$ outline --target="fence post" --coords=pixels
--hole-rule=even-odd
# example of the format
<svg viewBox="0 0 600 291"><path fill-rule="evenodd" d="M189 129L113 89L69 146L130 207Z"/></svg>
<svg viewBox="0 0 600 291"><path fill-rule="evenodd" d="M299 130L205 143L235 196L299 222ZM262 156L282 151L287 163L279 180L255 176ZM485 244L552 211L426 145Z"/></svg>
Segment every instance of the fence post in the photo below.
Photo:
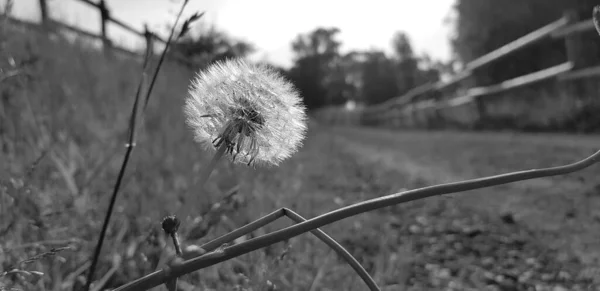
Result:
<svg viewBox="0 0 600 291"><path fill-rule="evenodd" d="M101 33L103 45L103 47L105 54L109 55L110 53L111 47L111 43L109 37L108 39L107 30L107 22L109 21L110 17L110 13L108 9L104 0L100 0L98 4L98 9L100 10L101 20Z"/></svg>
<svg viewBox="0 0 600 291"><path fill-rule="evenodd" d="M471 130L480 128L485 127L485 123L487 122L487 110L484 102L482 97L478 96L473 101L477 112L477 116L473 123L469 126ZM467 93L469 89L477 87L477 80L474 70L471 75L464 81L466 88L465 93Z"/></svg>
<svg viewBox="0 0 600 291"><path fill-rule="evenodd" d="M444 121L441 113L442 107L438 106L443 100L447 99L445 96L445 92L442 90L437 90L432 92L431 93L431 99L434 100L435 104L432 108L431 111L432 111L432 115L430 116L431 124L434 128L442 128L444 125Z"/></svg>
<svg viewBox="0 0 600 291"><path fill-rule="evenodd" d="M39 0L40 11L41 21L42 24L45 28L48 27L48 10L47 1L45 0Z"/></svg>
<svg viewBox="0 0 600 291"><path fill-rule="evenodd" d="M568 60L574 64L573 70L576 70L580 68L585 66L585 55L583 50L582 35L581 33L572 33L565 36L565 43L567 55ZM569 25L575 24L579 22L580 18L576 10L572 9L565 11L563 15L567 18L568 24Z"/></svg>
<svg viewBox="0 0 600 291"><path fill-rule="evenodd" d="M581 33L572 33L566 35L564 40L565 44L567 58L573 65L572 71L575 71L581 68L585 67L587 57ZM567 82L564 87L563 87L570 96L573 96L573 100L581 101L586 100L590 92L586 90L586 85L591 84L588 82ZM567 25L570 25L578 23L580 19L579 13L575 9L565 10L563 14L567 19ZM595 96L595 93L591 94Z"/></svg>
<svg viewBox="0 0 600 291"><path fill-rule="evenodd" d="M146 48L148 53L148 57L152 57L154 54L154 50L153 35L152 33L148 28L147 22L145 25L144 23L144 36L146 43Z"/></svg>
<svg viewBox="0 0 600 291"><path fill-rule="evenodd" d="M416 129L418 126L418 118L416 110L414 107L414 102L415 102L414 100L408 105L410 110L409 114L410 126L412 129Z"/></svg>

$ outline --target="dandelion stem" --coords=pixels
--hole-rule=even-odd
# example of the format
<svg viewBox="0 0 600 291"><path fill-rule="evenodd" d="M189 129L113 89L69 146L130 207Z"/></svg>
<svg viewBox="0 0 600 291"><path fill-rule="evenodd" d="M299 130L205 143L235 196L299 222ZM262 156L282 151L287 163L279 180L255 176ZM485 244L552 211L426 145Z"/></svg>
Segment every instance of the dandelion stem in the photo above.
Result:
<svg viewBox="0 0 600 291"><path fill-rule="evenodd" d="M197 185L199 189L203 189L208 179L216 166L218 162L224 154L227 148L226 143L222 143L218 148L216 152L207 166L203 168L202 172L200 174L200 178Z"/></svg>

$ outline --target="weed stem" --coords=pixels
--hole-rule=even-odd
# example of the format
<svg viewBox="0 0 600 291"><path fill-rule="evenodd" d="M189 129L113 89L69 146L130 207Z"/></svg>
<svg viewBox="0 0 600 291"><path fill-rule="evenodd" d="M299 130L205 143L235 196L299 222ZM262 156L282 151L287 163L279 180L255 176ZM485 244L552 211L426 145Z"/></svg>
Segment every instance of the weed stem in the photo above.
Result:
<svg viewBox="0 0 600 291"><path fill-rule="evenodd" d="M173 242L177 256L181 257L182 255L182 251L180 241L177 233L173 233L170 235L173 241Z"/></svg>

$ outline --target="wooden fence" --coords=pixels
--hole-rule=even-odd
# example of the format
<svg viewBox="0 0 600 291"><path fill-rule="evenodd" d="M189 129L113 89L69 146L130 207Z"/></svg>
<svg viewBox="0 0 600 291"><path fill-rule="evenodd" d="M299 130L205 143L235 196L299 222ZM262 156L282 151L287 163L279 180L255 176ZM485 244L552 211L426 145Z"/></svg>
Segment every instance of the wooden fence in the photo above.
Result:
<svg viewBox="0 0 600 291"><path fill-rule="evenodd" d="M146 24L143 31L137 29L123 21L115 18L111 15L111 11L104 0L100 0L96 2L89 0L72 0L78 1L87 5L91 8L97 10L100 16L100 34L95 34L91 32L83 30L79 28L53 19L49 15L49 10L47 0L39 0L41 23L35 23L13 18L8 18L12 23L31 28L39 28L57 30L63 30L72 32L78 35L102 41L103 49L108 55L114 51L116 51L130 56L139 57L143 55L142 53L133 51L113 43L109 37L107 25L111 23L123 29L144 39L146 48L150 48L150 52L154 53L153 49L155 42L166 44L166 40L149 30ZM191 66L195 66L194 63L183 56L170 52L167 57Z"/></svg>
<svg viewBox="0 0 600 291"><path fill-rule="evenodd" d="M581 44L578 40L578 36L583 32L594 30L594 25L592 20L579 21L577 14L569 11L565 13L563 17L466 64L463 70L446 81L440 81L419 86L398 97L392 98L382 103L364 108L359 110L349 111L339 107L329 107L318 112L318 118L329 123L346 124L358 124L391 127L430 127L434 124L454 123L458 114L471 115L465 123L474 124L481 120L485 119L488 114L485 103L493 99L486 97L547 80L554 79L558 82L575 80L600 75L600 66L592 67L586 67L579 53ZM562 63L542 70L517 77L494 85L479 87L475 84L473 76L475 70L480 69L515 52L544 40L564 38L568 58ZM449 112L460 107L468 107L471 109L452 113Z"/></svg>

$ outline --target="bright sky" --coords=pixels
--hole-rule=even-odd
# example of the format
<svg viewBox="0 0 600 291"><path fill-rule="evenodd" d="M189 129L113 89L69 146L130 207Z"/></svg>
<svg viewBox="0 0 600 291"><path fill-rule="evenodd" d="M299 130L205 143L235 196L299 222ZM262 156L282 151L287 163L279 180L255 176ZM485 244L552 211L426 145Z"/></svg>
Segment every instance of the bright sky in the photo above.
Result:
<svg viewBox="0 0 600 291"><path fill-rule="evenodd" d="M292 63L291 41L299 34L308 32L318 27L338 27L341 31L338 39L343 43L342 52L354 49L366 49L375 48L390 51L391 39L395 31L403 31L407 32L417 53L427 52L435 59L449 60L450 56L449 37L451 28L443 21L450 13L455 0L303 0L191 0L186 9L185 14L189 15L197 11L206 11L204 20L208 23L214 23L218 29L226 31L229 35L249 41L257 47L258 51L252 58L266 59L274 63L287 67ZM141 30L144 23L148 23L151 29L164 32L167 24L172 22L182 0L105 0L114 17L122 20ZM77 0L48 0L51 17L92 32L99 32L100 18L97 11ZM39 20L39 0L14 0L13 16L30 20ZM126 47L141 46L144 41L115 26L109 26L109 37ZM2 8L7 0L0 0Z"/></svg>

